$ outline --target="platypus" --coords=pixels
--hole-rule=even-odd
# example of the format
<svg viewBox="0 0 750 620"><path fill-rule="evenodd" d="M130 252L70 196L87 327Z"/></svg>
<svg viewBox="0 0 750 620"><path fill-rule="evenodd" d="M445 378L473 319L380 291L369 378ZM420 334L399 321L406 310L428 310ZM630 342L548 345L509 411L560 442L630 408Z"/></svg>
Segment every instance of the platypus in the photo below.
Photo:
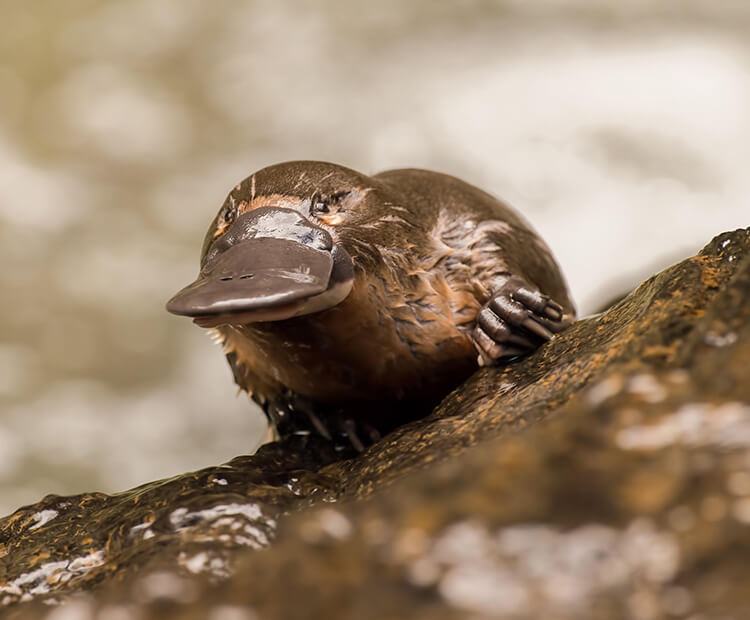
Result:
<svg viewBox="0 0 750 620"><path fill-rule="evenodd" d="M295 161L269 166L249 176L230 192L208 230L202 247L199 277L167 302L169 312L192 317L199 326L216 330L238 385L262 406L278 436L314 432L330 438L345 438L359 450L399 424L427 413L447 394L480 366L518 357L535 349L572 322L576 313L564 278L548 246L512 207L454 176L418 169L397 169L369 176L339 165L315 161Z"/></svg>

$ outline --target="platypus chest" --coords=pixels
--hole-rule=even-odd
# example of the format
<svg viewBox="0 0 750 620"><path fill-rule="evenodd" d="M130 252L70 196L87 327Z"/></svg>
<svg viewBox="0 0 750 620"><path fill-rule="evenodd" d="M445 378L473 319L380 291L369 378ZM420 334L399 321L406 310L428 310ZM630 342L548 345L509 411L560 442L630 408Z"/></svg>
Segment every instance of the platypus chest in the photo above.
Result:
<svg viewBox="0 0 750 620"><path fill-rule="evenodd" d="M433 399L433 395L443 395L446 383L457 384L476 368L474 348L467 330L445 317L441 320L403 321L391 309L373 304L356 304L354 297L337 306L317 314L280 321L222 328L228 350L235 352L241 373L239 380L243 388L265 398L271 398L284 388L316 401L329 402Z"/></svg>

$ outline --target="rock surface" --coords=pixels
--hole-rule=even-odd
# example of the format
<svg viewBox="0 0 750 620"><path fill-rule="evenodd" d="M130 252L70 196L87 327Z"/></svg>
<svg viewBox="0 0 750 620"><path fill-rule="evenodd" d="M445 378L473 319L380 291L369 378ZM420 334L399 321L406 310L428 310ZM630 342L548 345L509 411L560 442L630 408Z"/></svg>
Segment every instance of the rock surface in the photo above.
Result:
<svg viewBox="0 0 750 620"><path fill-rule="evenodd" d="M256 455L115 495L51 496L0 521L0 599L10 616L23 618L69 611L78 617L189 618L517 618L744 618L750 606L747 557L750 550L750 228L720 235L698 254L654 276L606 313L581 320L533 355L507 367L483 369L446 398L430 417L400 428L359 456L335 451L308 437L264 446ZM50 608L43 604L70 599L67 607Z"/></svg>

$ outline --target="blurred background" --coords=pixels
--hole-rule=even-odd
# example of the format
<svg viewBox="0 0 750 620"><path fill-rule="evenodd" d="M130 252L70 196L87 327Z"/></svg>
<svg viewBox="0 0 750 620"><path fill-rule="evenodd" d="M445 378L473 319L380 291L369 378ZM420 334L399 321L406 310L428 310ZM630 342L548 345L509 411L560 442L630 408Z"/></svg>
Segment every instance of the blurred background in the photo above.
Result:
<svg viewBox="0 0 750 620"><path fill-rule="evenodd" d="M508 200L528 217L556 253L584 315L662 267L695 252L716 233L750 224L750 37L750 4L744 0L567 0L361 1L275 2L259 0L0 1L0 463L0 515L50 493L111 492L253 452L265 426L261 415L235 389L221 352L197 326L164 312L164 301L195 276L202 235L230 188L252 171L278 161L305 158L331 160L369 173L409 165L452 173Z"/></svg>

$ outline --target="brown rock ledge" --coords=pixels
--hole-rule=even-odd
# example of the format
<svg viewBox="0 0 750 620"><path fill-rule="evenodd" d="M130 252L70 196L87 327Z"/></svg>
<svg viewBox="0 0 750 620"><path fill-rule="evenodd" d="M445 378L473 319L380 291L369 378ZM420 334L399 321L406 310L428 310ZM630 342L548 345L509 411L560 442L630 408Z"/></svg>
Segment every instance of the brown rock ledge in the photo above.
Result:
<svg viewBox="0 0 750 620"><path fill-rule="evenodd" d="M652 277L606 313L580 321L535 354L505 368L482 369L456 390L427 418L402 427L359 456L338 453L309 437L267 446L252 456L115 495L50 496L0 521L0 601L12 618L71 612L79 617L186 618L608 618L743 617L750 604L748 553L750 549L750 228L720 235L698 254ZM43 604L72 599L65 608Z"/></svg>

